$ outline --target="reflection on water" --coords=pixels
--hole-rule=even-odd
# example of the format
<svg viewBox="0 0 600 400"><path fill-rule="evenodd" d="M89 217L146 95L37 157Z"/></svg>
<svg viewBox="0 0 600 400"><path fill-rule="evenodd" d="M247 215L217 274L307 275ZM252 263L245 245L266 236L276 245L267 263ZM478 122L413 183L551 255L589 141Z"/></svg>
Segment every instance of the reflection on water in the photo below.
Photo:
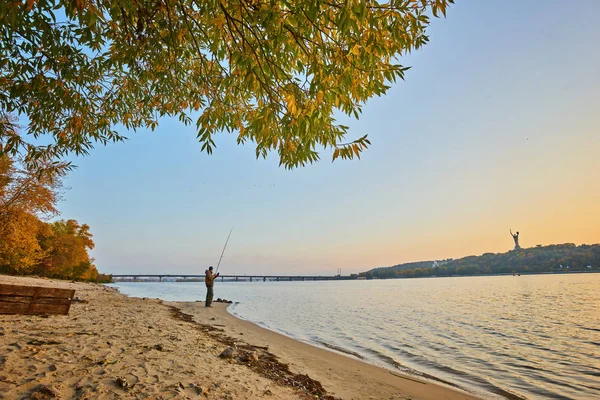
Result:
<svg viewBox="0 0 600 400"><path fill-rule="evenodd" d="M214 295L240 302L229 309L236 315L299 339L358 355L374 364L433 376L490 398L557 398L587 399L600 398L600 274L578 274L574 275L555 275L356 281L326 282L271 282L217 283ZM203 283L121 283L116 285L124 293L142 297L158 297L167 300L201 300L205 294Z"/></svg>

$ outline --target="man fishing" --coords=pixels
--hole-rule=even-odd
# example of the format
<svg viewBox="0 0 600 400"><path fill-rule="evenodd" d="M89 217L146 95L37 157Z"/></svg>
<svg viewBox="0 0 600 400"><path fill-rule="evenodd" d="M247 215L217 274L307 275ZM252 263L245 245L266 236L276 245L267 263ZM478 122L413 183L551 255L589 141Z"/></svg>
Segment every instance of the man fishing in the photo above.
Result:
<svg viewBox="0 0 600 400"><path fill-rule="evenodd" d="M219 273L213 274L213 268L211 265L208 270L205 271L205 282L207 289L206 299L205 303L205 307L211 307L212 302L214 294L214 283L215 279L219 276Z"/></svg>
<svg viewBox="0 0 600 400"><path fill-rule="evenodd" d="M213 274L213 267L211 266L205 272L205 283L207 288L207 292L205 304L205 307L211 307L212 302L214 294L214 283L215 279L219 277L218 270L230 237L233 229L233 226L230 231L222 251L217 267L216 274Z"/></svg>

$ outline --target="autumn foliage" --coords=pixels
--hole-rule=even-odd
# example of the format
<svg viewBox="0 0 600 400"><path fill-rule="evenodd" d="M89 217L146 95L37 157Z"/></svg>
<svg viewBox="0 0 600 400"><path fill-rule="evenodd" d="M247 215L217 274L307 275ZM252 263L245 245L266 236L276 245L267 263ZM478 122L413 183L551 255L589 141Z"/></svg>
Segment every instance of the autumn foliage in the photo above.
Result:
<svg viewBox="0 0 600 400"><path fill-rule="evenodd" d="M223 132L234 133L239 144L254 143L257 158L276 152L282 166L292 168L316 161L324 149L334 158L352 159L359 156L370 144L363 132L350 136L349 128L337 122L336 117L343 114L358 118L365 103L373 97L385 95L393 82L404 78L407 68L399 62L400 57L425 45L429 39L426 31L432 16L444 16L452 0L332 0L328 1L246 0L237 1L157 0L120 1L114 0L0 0L0 112L13 113L29 121L24 135L18 134L0 118L0 139L6 139L0 153L26 154L27 160L62 158L70 153L85 154L94 144L123 140L116 127L123 126L129 129L155 129L161 117L175 117L185 124L194 124L202 150L211 153L215 147L214 135ZM40 137L45 139L43 147L35 139Z"/></svg>
<svg viewBox="0 0 600 400"><path fill-rule="evenodd" d="M74 220L46 222L58 214L56 204L59 198L62 175L61 170L45 168L41 165L34 169L26 167L17 160L4 156L0 156L0 272L21 275L34 274L57 278L97 281L100 276L88 253L94 246L89 227Z"/></svg>

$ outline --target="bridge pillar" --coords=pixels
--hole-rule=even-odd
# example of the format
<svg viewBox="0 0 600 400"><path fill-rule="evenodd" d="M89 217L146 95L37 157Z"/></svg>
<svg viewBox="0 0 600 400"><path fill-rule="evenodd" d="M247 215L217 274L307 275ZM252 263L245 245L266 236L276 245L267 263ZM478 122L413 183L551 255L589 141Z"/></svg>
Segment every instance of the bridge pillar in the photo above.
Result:
<svg viewBox="0 0 600 400"><path fill-rule="evenodd" d="M238 283L239 277L236 276L235 279L236 283L237 281Z"/></svg>
<svg viewBox="0 0 600 400"><path fill-rule="evenodd" d="M302 277L302 281L305 281L305 277Z"/></svg>
<svg viewBox="0 0 600 400"><path fill-rule="evenodd" d="M278 282L279 281L279 277L276 277L276 281Z"/></svg>
<svg viewBox="0 0 600 400"><path fill-rule="evenodd" d="M223 282L224 281L224 277L221 276L221 281Z"/></svg>
<svg viewBox="0 0 600 400"><path fill-rule="evenodd" d="M137 277L134 276L133 278L133 282L136 282L137 281Z"/></svg>
<svg viewBox="0 0 600 400"><path fill-rule="evenodd" d="M162 282L163 277L161 276L159 276L159 282Z"/></svg>
<svg viewBox="0 0 600 400"><path fill-rule="evenodd" d="M266 281L266 277L263 277L263 281Z"/></svg>
<svg viewBox="0 0 600 400"><path fill-rule="evenodd" d="M317 279L317 277L314 277L313 280L316 281Z"/></svg>
<svg viewBox="0 0 600 400"><path fill-rule="evenodd" d="M252 282L252 277L250 277L250 282Z"/></svg>

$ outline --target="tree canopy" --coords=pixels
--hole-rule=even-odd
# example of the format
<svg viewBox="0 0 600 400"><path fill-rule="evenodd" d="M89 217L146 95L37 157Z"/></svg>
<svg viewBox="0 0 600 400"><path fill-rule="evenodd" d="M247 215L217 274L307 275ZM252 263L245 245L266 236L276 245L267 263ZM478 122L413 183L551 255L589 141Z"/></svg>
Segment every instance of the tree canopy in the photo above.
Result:
<svg viewBox="0 0 600 400"><path fill-rule="evenodd" d="M254 143L257 158L277 151L281 165L291 168L318 160L321 149L332 150L332 159L357 157L370 144L366 136L347 141L348 127L337 123L333 115L338 111L357 118L368 98L385 94L391 83L403 77L407 68L398 63L399 57L427 43L426 29L432 16L444 15L451 0L392 0L385 2L370 0L232 0L8 0L0 2L0 153L23 154L27 162L40 159L51 160L71 154L86 154L94 144L124 140L117 130L121 125L131 130L156 127L161 116L177 117L185 124L195 123L202 150L211 153L215 146L213 135L223 131L237 134L238 143ZM28 126L20 133L6 115L17 114Z"/></svg>

